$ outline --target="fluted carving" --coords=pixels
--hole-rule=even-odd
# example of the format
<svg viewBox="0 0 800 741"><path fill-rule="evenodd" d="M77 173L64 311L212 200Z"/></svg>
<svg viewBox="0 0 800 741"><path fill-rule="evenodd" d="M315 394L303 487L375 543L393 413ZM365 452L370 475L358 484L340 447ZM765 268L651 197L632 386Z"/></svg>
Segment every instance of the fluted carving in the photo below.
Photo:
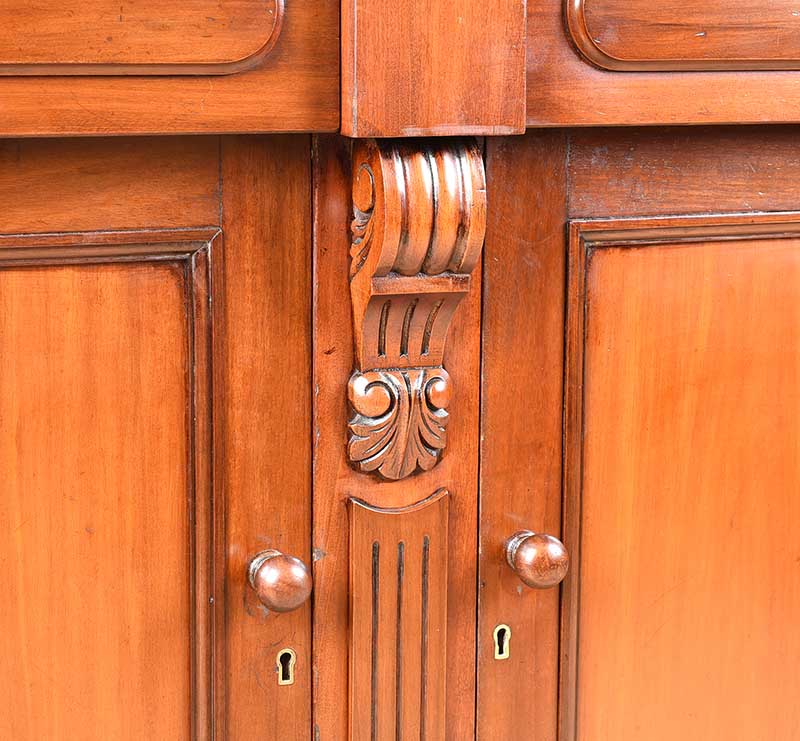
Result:
<svg viewBox="0 0 800 741"><path fill-rule="evenodd" d="M450 379L442 367L446 339L453 313L470 288L470 274L479 260L485 232L486 210L485 175L480 151L474 140L431 140L407 141L362 141L355 146L353 168L353 210L350 282L354 321L357 369L350 383L350 400L355 414L350 422L350 460L363 471L375 471L389 479L401 479L419 469L428 470L436 463L445 444Z"/></svg>

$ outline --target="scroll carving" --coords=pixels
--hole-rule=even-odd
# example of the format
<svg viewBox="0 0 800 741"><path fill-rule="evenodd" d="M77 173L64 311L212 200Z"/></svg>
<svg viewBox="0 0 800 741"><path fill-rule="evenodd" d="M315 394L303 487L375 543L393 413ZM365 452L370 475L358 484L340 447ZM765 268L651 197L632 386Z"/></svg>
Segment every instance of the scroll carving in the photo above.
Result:
<svg viewBox="0 0 800 741"><path fill-rule="evenodd" d="M353 168L353 210L350 282L353 309L357 368L349 382L349 397L353 413L350 423L349 458L359 470L376 472L387 479L401 479L419 470L431 470L445 448L451 383L443 364L446 339L453 313L470 288L470 274L479 260L485 234L486 190L482 155L474 140L363 141L355 146Z"/></svg>

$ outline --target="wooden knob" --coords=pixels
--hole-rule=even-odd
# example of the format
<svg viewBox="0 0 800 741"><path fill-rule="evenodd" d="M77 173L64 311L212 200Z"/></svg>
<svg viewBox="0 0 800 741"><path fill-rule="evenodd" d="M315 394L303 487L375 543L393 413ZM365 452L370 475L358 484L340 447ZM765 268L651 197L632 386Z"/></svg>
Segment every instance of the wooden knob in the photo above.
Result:
<svg viewBox="0 0 800 741"><path fill-rule="evenodd" d="M506 542L506 555L508 563L524 584L532 588L543 589L558 585L566 576L569 566L569 556L563 543L553 536L525 531L519 531Z"/></svg>
<svg viewBox="0 0 800 741"><path fill-rule="evenodd" d="M295 610L308 600L312 590L312 577L307 567L303 561L275 550L267 550L256 555L249 564L248 571L249 582L262 604L272 611L281 613Z"/></svg>

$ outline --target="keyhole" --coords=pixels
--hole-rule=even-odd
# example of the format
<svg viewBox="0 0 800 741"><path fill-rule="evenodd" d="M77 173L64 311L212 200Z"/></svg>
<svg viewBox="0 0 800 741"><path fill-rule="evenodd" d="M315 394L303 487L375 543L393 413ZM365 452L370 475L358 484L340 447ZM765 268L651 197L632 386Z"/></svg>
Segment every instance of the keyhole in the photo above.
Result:
<svg viewBox="0 0 800 741"><path fill-rule="evenodd" d="M276 659L278 678L278 684L282 686L290 685L294 684L294 673L296 661L296 654L291 648L286 648L279 652Z"/></svg>
<svg viewBox="0 0 800 741"><path fill-rule="evenodd" d="M494 658L497 660L507 660L510 656L510 646L511 630L509 626L504 624L499 624L494 630Z"/></svg>

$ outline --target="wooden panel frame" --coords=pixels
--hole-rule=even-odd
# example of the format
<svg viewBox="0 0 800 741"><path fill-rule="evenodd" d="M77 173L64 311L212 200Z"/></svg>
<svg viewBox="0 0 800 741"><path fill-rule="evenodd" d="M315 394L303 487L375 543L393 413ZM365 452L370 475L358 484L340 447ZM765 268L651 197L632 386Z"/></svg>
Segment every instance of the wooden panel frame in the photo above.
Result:
<svg viewBox="0 0 800 741"><path fill-rule="evenodd" d="M483 291L479 570L477 738L481 741L535 738L539 741L557 741L559 589L527 589L506 562L505 541L522 527L560 537L562 498L562 438L565 272L564 225L567 219L567 134L562 131L538 131L519 138L487 141L487 178L490 206L488 213ZM496 660L493 631L503 623L511 629L508 660Z"/></svg>
<svg viewBox="0 0 800 741"><path fill-rule="evenodd" d="M312 605L320 592L295 611L281 614L267 611L246 579L249 560L262 550L275 549L311 564L312 471L311 300L311 207L310 136L223 137L221 141L221 221L225 244L223 300L215 307L223 314L226 331L220 356L221 377L215 391L224 407L224 436L217 447L217 463L226 497L225 534L227 549L225 608L226 655L225 718L216 735L229 741L250 741L255 738L307 738L311 736L312 656ZM295 653L294 684L280 685L276 662L279 651L288 648Z"/></svg>
<svg viewBox="0 0 800 741"><path fill-rule="evenodd" d="M155 249L164 255L185 254L214 236L213 306L205 306L213 315L213 378L208 379L214 407L213 456L216 495L224 500L224 525L216 532L224 557L223 589L214 593L216 641L225 645L215 677L215 737L239 741L275 734L293 739L310 735L312 678L311 603L283 616L266 611L247 582L248 560L259 551L273 547L311 563L311 206L310 135L269 136L181 137L5 141L0 151L5 163L0 181L7 205L0 218L0 249L10 260L101 261L128 252L127 260L142 260ZM284 646L296 651L295 682L290 687L277 684L276 655ZM224 260L218 247L224 239Z"/></svg>
<svg viewBox="0 0 800 741"><path fill-rule="evenodd" d="M215 700L220 693L224 652L224 634L217 629L224 600L214 598L224 589L225 548L219 534L224 517L224 500L220 495L215 477L213 430L220 412L218 403L211 395L216 326L211 314L211 284L219 279L219 258L211 258L221 250L221 230L212 227L199 229L0 235L0 269L53 266L151 262L155 261L181 264L185 273L187 314L189 318L190 355L193 359L192 373L186 375L192 402L187 411L187 424L189 428L188 465L191 472L188 529L190 560L188 583L192 612L187 639L191 647L192 696L190 700L192 739L210 741L214 736L218 713Z"/></svg>
<svg viewBox="0 0 800 741"><path fill-rule="evenodd" d="M712 71L716 70L735 71L783 70L800 70L800 59L765 58L722 58L718 59L684 58L677 57L668 59L629 58L617 57L605 50L602 44L591 31L587 18L586 5L590 0L565 0L566 20L568 30L578 50L593 64L606 70L632 72L639 71L658 71L662 72L685 71Z"/></svg>
<svg viewBox="0 0 800 741"><path fill-rule="evenodd" d="M593 251L611 247L636 249L663 244L685 244L694 242L792 238L800 238L800 211L765 214L708 215L598 220L575 220L569 222L569 246L566 349L564 439L564 524L565 542L571 554L571 568L562 589L560 684L559 703L559 741L574 741L578 737L577 720L579 655L578 651L581 557L581 507L583 472L583 445L584 355L588 262Z"/></svg>
<svg viewBox="0 0 800 741"><path fill-rule="evenodd" d="M569 549L571 535L562 528L562 466L575 466L562 449L576 440L569 435L563 441L564 343L568 223L586 224L587 239L604 231L650 226L659 231L638 235L646 240L684 238L707 239L719 223L734 238L797 234L797 153L795 129L787 127L759 127L553 129L529 131L525 136L487 141L487 181L490 198L484 263L481 447L481 496L478 659L478 739L524 739L532 734L543 741L558 740L559 664L564 666L566 645L560 646L560 600L557 590L527 593L506 563L502 545L510 530L525 527L563 536ZM510 660L496 662L492 655L492 628L506 622L512 629ZM569 686L561 683L562 700ZM519 682L520 673L531 682Z"/></svg>

